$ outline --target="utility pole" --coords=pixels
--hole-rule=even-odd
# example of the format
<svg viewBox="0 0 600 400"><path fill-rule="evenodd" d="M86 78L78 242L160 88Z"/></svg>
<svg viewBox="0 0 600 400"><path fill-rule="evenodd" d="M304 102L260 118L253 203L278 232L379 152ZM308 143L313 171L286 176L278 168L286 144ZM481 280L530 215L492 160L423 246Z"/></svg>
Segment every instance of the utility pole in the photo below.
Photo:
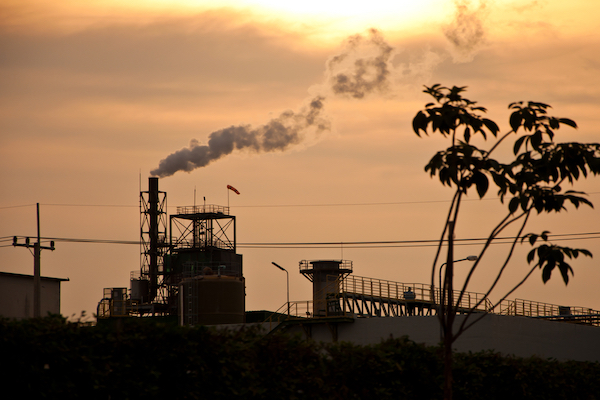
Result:
<svg viewBox="0 0 600 400"><path fill-rule="evenodd" d="M39 203L36 204L37 210L37 242L33 244L30 244L30 238L26 236L26 240L24 244L19 244L17 236L13 236L13 246L18 247L25 247L29 248L33 247L34 251L34 292L33 299L34 303L33 308L33 315L35 319L41 316L41 249L55 250L54 241L50 241L50 247L41 245L40 228L40 220Z"/></svg>

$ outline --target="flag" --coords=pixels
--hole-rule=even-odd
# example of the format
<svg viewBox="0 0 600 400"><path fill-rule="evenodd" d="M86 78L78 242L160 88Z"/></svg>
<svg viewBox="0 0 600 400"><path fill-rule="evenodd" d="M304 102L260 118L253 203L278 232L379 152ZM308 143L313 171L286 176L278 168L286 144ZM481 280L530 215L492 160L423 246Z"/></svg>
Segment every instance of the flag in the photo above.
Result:
<svg viewBox="0 0 600 400"><path fill-rule="evenodd" d="M230 185L227 185L227 187L228 189L233 191L234 192L239 195L240 193L237 189Z"/></svg>

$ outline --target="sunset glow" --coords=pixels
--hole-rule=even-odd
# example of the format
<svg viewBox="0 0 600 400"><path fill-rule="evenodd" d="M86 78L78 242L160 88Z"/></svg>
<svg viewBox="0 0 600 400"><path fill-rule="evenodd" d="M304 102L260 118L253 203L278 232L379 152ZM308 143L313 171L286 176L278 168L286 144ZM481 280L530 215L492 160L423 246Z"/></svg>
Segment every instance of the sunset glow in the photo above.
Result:
<svg viewBox="0 0 600 400"><path fill-rule="evenodd" d="M14 2L15 9L20 15L19 19L11 21L21 23L34 22L38 29L48 26L69 30L101 25L107 23L150 23L158 18L170 17L175 18L188 17L201 13L209 12L219 15L232 14L243 24L251 20L278 26L279 29L306 34L318 40L332 38L338 41L342 37L372 27L393 31L401 31L409 29L421 30L424 23L440 23L453 8L446 0L402 1L345 2L341 1L324 2L320 1L285 2L267 0L233 0L211 1L183 0L141 0L125 2L114 0L97 0L82 2L63 2L50 4L37 0L31 0L26 3ZM48 20L42 21L44 15L53 17ZM37 8L37 12L30 12L33 5Z"/></svg>
<svg viewBox="0 0 600 400"><path fill-rule="evenodd" d="M600 142L600 51L600 33L597 28L600 3L583 0L517 0L329 1L221 0L91 0L87 1L5 0L0 5L0 127L0 170L3 196L0 202L0 237L35 236L35 204L40 202L42 236L58 238L115 239L129 241L139 240L139 191L152 171L161 176L160 189L168 193L170 207L191 205L196 191L211 204L226 204L228 183L241 191L231 201L240 243L341 243L324 248L242 248L247 286L247 309L277 310L285 298L279 275L272 274L272 260L289 269L291 300L309 299L312 287L295 271L301 259L352 259L357 275L403 282L427 283L435 250L429 247L405 246L378 248L343 246L345 242L427 240L439 238L450 192L423 171L431 156L447 145L441 137L418 138L412 131L411 118L431 99L422 93L424 85L468 86L467 97L489 109L488 115L506 132L509 102L533 100L552 104L552 114L577 121L578 129L561 129L559 140ZM138 246L57 242L56 251L43 255L42 275L71 279L63 285L63 314L94 311L104 287L127 286L130 272L140 268ZM567 287L557 278L545 284L535 275L515 296L543 302L600 308L595 284L600 278L598 237L569 244L590 249L597 257L574 265L575 275ZM548 229L554 234L576 234L597 231L600 182L591 177L573 190L586 190L597 209L569 210L568 215L543 216L532 223L531 231ZM482 237L501 207L492 191L484 201L469 197L456 235L462 238ZM8 244L0 249L6 272L31 273L32 255ZM516 282L526 265L523 245L505 275ZM191 157L206 150L211 137L221 139L208 158ZM472 280L474 292L485 286L486 275ZM237 134L249 140L232 144L224 140ZM462 246L460 257L471 254L472 247Z"/></svg>

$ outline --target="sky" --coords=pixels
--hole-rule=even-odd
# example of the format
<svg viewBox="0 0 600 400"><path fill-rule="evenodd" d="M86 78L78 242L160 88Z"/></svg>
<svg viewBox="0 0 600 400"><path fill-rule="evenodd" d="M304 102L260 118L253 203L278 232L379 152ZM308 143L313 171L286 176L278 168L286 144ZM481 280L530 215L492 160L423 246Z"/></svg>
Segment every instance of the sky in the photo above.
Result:
<svg viewBox="0 0 600 400"><path fill-rule="evenodd" d="M407 283L429 283L436 247L412 242L439 239L453 191L423 171L428 159L448 145L441 136L417 137L412 130L411 118L431 100L422 92L424 85L467 86L466 97L489 109L487 115L508 132L509 102L533 100L550 104L555 116L575 119L579 129L561 128L557 141L600 142L600 37L599 6L585 0L512 0L342 1L196 1L190 0L80 1L4 0L0 6L0 271L33 274L33 257L26 248L11 246L13 235L36 237L36 203L40 204L41 236L48 238L93 239L92 243L56 240L56 251L42 251L42 275L70 279L62 284L62 314L68 317L95 313L105 287L128 287L130 273L140 269L140 235L139 194L152 174L160 176L159 189L167 192L168 214L204 198L207 204L229 205L237 220L238 253L243 254L247 310L276 310L286 302L286 275L270 263L275 262L290 271L290 300L310 300L312 285L297 270L300 260L341 259L353 261L354 275ZM572 263L575 272L567 287L556 272L546 285L538 272L509 297L600 310L597 284L600 280L600 179L591 177L573 187L586 192L597 209L571 207L560 215L537 215L527 227L530 232L550 231L560 245L592 250L594 259L579 258ZM483 200L469 193L457 222L457 239L483 238L505 214L495 192L490 191ZM485 292L509 247L499 243L484 260L467 290ZM493 299L499 298L526 274L528 245L519 246ZM456 246L456 259L479 253L480 244ZM456 282L464 280L469 262L456 264ZM236 187L240 195L227 190L227 184ZM508 160L509 148L500 153Z"/></svg>

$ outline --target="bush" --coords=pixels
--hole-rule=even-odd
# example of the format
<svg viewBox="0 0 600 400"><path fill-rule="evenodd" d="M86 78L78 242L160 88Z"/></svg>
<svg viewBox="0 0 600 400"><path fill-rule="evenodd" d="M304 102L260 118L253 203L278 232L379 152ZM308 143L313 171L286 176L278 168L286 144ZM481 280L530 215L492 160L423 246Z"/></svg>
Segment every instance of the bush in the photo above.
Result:
<svg viewBox="0 0 600 400"><path fill-rule="evenodd" d="M436 399L441 397L443 365L440 349L418 345L405 338L387 340L378 345L360 346L348 343L321 344L282 334L265 335L255 329L247 328L237 331L218 330L205 327L188 328L149 319L126 319L116 323L93 327L69 322L58 315L40 319L14 320L0 319L0 333L1 375L5 392L19 392L22 398L101 399L233 399ZM533 358L525 359L501 356L492 352L457 354L455 361L455 399L493 399L520 398L537 399L566 398L593 399L600 391L600 367L599 363L563 362Z"/></svg>

